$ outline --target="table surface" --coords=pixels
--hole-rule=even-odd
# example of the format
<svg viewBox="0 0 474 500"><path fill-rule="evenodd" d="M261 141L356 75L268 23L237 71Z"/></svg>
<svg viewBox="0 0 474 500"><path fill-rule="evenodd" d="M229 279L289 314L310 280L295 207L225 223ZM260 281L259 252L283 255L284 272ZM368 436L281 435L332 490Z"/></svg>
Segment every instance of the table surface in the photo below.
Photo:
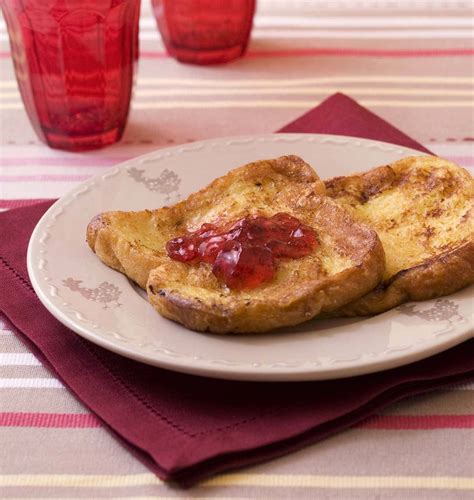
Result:
<svg viewBox="0 0 474 500"><path fill-rule="evenodd" d="M51 150L38 141L28 123L14 78L5 25L0 21L0 208L4 210L41 199L61 196L85 178L121 161L158 148L216 136L273 132L336 91L345 92L437 153L471 169L474 165L472 23L470 1L260 0L248 57L223 66L201 67L180 64L165 55L147 2L142 6L140 68L128 127L121 143L97 152L74 154ZM381 413L377 426L361 425L285 457L216 478L186 492L164 485L127 451L118 440L88 417L88 411L36 358L0 317L0 498L208 498L223 499L302 498L347 499L474 498L473 462L474 383L455 386L394 404Z"/></svg>

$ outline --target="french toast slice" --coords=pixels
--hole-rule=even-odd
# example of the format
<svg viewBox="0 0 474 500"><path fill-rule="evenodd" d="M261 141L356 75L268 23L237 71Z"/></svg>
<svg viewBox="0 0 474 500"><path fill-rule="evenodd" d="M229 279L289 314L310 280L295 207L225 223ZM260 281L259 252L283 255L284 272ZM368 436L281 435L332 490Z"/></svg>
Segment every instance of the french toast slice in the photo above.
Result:
<svg viewBox="0 0 474 500"><path fill-rule="evenodd" d="M104 263L126 275L147 291L150 302L160 314L195 330L220 333L261 332L283 326L296 324L312 318L321 312L331 311L363 295L379 282L384 270L384 256L382 246L374 230L356 221L343 209L325 194L324 184L310 166L297 156L285 156L272 160L258 161L236 169L213 181L210 185L173 206L138 212L109 212L97 215L87 226L87 240L90 247ZM281 261L273 279L257 288L238 290L228 288L213 275L210 264L191 265L173 260L167 254L165 246L169 240L200 228L203 223L225 224L249 215L271 216L280 212L288 213L311 227L316 233L318 244L311 254L301 258Z"/></svg>
<svg viewBox="0 0 474 500"><path fill-rule="evenodd" d="M366 172L345 177L336 177L325 182L327 194L349 211L355 219L374 228L382 242L385 251L386 267L383 279L376 288L364 296L334 312L333 315L348 316L378 314L410 300L419 301L449 294L474 282L474 215L473 210L474 180L466 170L448 161L431 156L405 158L390 165L376 168Z"/></svg>

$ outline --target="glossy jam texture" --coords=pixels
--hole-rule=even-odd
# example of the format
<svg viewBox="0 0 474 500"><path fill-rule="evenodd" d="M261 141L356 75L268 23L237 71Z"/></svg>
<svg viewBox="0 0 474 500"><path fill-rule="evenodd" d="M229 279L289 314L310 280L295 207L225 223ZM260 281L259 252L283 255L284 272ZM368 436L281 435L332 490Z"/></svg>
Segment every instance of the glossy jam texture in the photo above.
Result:
<svg viewBox="0 0 474 500"><path fill-rule="evenodd" d="M247 216L225 226L220 227L214 224L204 224L198 230L173 239L167 242L166 249L169 257L178 261L193 264L204 262L212 265L212 273L232 289L255 288L273 278L277 269L278 261L282 259L297 259L310 254L317 247L317 237L313 229L289 214L279 213L271 217L257 215Z"/></svg>

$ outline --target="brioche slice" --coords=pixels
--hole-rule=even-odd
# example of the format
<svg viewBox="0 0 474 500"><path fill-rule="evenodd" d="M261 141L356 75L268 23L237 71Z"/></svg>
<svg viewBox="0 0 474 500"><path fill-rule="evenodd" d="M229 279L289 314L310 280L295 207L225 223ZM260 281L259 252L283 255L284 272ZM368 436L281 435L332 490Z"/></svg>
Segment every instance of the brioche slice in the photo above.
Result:
<svg viewBox="0 0 474 500"><path fill-rule="evenodd" d="M393 164L350 176L334 178L325 182L328 195L348 210L355 219L374 228L381 239L385 251L386 267L383 280L375 289L359 299L341 308L334 314L346 316L378 314L409 300L419 301L449 294L474 282L474 224L473 209L474 181L467 171L450 162L436 157L407 157Z"/></svg>
<svg viewBox="0 0 474 500"><path fill-rule="evenodd" d="M363 224L355 222L347 212L325 195L324 185L310 166L297 156L285 156L272 160L258 161L236 169L176 205L151 211L103 213L93 219L87 229L87 241L94 252L109 266L122 272L147 290L149 301L159 313L194 330L220 333L235 332L260 332L305 321L324 311L331 311L363 295L379 283L384 269L384 258L381 244L375 232ZM299 259L282 260L273 279L256 288L239 290L229 289L213 275L210 264L191 265L173 260L166 254L165 243L171 239L200 228L203 223L226 224L254 214L268 217L280 212L288 213L315 230L319 244L310 255Z"/></svg>

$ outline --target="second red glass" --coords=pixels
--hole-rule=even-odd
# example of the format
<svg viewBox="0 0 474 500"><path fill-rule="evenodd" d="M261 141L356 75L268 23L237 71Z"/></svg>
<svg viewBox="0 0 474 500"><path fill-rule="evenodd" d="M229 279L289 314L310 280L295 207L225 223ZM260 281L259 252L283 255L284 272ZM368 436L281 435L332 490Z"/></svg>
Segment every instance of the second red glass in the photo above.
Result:
<svg viewBox="0 0 474 500"><path fill-rule="evenodd" d="M152 0L155 17L166 48L170 55L183 62L198 64L211 64L227 62L244 54L248 44L255 8L255 0Z"/></svg>
<svg viewBox="0 0 474 500"><path fill-rule="evenodd" d="M140 0L3 0L2 5L9 33L13 59L18 83L25 107L37 135L51 147L70 150L80 150L101 147L116 142L122 135L127 119L136 63L138 56L138 25Z"/></svg>

